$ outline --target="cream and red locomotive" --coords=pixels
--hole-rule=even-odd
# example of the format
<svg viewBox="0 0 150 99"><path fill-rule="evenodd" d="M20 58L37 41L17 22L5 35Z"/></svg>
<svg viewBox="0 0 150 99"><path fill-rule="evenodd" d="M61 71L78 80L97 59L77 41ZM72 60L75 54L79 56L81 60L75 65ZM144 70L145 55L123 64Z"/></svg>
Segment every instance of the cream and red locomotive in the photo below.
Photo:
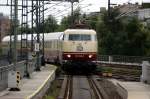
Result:
<svg viewBox="0 0 150 99"><path fill-rule="evenodd" d="M72 73L82 73L80 72L88 73L95 70L96 66L96 64L92 61L96 61L97 57L97 36L95 31L90 29L68 29L64 31L63 40L63 47L62 51L64 64L63 67L65 71L68 71Z"/></svg>
<svg viewBox="0 0 150 99"><path fill-rule="evenodd" d="M63 45L63 60L78 60L82 61L80 60L94 61L96 60L97 46L96 32L94 30L76 29L69 29L65 31L64 30Z"/></svg>

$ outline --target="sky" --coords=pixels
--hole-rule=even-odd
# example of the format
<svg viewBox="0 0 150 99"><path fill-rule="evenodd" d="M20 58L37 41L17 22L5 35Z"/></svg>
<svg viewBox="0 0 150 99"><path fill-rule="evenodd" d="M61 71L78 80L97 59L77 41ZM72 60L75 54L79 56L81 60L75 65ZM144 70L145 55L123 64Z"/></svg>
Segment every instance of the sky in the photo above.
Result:
<svg viewBox="0 0 150 99"><path fill-rule="evenodd" d="M58 21L60 21L62 17L68 15L71 11L71 7L70 9L71 4L67 2L63 3L60 3L57 7L55 4L59 2L52 2L52 4L46 5L45 8L49 8L49 9L45 11L45 17L46 17L51 14L55 16ZM74 3L74 9L78 7L79 5L80 7L82 12L85 13L91 12L100 11L100 7L104 7L108 8L107 7L108 0L79 0L80 3ZM150 2L150 0L111 0L109 1L113 4L121 4L126 3L128 2L133 3L137 2L141 4L143 2ZM9 8L11 7L3 7L5 6L1 7L0 5L0 13L4 13L4 15L8 15L9 17L10 13L10 9ZM0 4L5 4L7 3L7 0L0 0ZM21 17L21 11L19 11L19 15L18 16L20 20ZM8 0L9 3L11 1L9 0ZM53 6L54 5L56 6Z"/></svg>

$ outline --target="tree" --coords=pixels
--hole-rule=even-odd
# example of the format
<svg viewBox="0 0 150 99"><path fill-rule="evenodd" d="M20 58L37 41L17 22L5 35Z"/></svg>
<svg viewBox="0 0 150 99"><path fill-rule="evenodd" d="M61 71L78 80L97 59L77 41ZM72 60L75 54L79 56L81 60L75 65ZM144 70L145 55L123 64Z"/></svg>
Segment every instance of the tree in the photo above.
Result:
<svg viewBox="0 0 150 99"><path fill-rule="evenodd" d="M119 13L115 10L112 10L111 15L111 21L108 17L108 16L107 12L103 13L100 18L98 23L97 24L97 30L99 42L99 53L101 54L118 55L130 55L139 56L146 55L146 50L148 47L147 45L149 41L147 40L148 34L147 30L146 32L143 25L137 18L131 17L125 17L118 19L116 19L116 17L118 14Z"/></svg>
<svg viewBox="0 0 150 99"><path fill-rule="evenodd" d="M21 34L22 31L24 31L28 34L29 34L33 31L32 30L29 26L25 27L21 27L21 25L18 29L18 34Z"/></svg>
<svg viewBox="0 0 150 99"><path fill-rule="evenodd" d="M85 14L84 15L83 13L82 18L85 23L86 24L91 28L95 30L96 30L96 25L98 20L98 16L96 15L89 15L89 16Z"/></svg>
<svg viewBox="0 0 150 99"><path fill-rule="evenodd" d="M45 20L44 24L44 28L43 32L49 33L47 32L53 32L57 30L58 26L56 19L51 15L50 14L46 20Z"/></svg>
<svg viewBox="0 0 150 99"><path fill-rule="evenodd" d="M72 26L72 19L74 24L77 23L78 23L78 22L80 18L81 13L80 12L80 8L78 8L73 12L73 16L69 15L63 18L62 18L60 26L58 30L63 31L68 28L71 28Z"/></svg>
<svg viewBox="0 0 150 99"><path fill-rule="evenodd" d="M61 23L58 29L59 31L63 31L68 28L69 28L69 24L70 26L69 22L70 24L69 19L70 16L68 16L63 18L62 17Z"/></svg>

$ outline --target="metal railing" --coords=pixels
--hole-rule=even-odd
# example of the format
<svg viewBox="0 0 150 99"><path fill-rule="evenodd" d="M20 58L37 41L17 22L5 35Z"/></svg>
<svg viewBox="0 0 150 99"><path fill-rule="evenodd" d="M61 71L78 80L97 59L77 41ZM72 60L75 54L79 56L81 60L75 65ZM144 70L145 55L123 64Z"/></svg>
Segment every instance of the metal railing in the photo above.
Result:
<svg viewBox="0 0 150 99"><path fill-rule="evenodd" d="M12 71L13 69L13 64L12 64L5 66L1 66L0 69L0 91L1 91L7 88L8 86L8 75L9 71ZM19 71L20 73L21 78L23 78L25 76L26 66L26 61L20 61L22 62L18 62L16 65L16 71ZM28 62L28 71L30 74L35 70L36 58L33 59Z"/></svg>
<svg viewBox="0 0 150 99"><path fill-rule="evenodd" d="M143 60L144 61L149 61L150 63L150 57L146 57L136 56L127 56L113 55L109 56L111 55L99 55L98 57L98 61L112 62L116 62L125 63L137 63L141 64Z"/></svg>

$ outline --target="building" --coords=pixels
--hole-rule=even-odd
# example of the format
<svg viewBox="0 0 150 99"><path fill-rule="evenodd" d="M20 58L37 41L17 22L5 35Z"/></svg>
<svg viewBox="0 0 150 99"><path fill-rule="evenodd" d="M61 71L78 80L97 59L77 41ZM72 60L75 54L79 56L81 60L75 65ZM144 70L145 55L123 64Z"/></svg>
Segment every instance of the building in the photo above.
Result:
<svg viewBox="0 0 150 99"><path fill-rule="evenodd" d="M8 16L4 16L1 12L0 15L0 43L2 39L2 38L7 35L9 34L10 28L10 21Z"/></svg>
<svg viewBox="0 0 150 99"><path fill-rule="evenodd" d="M3 37L9 34L10 28L10 21L8 16L4 16L1 12L0 15L0 55L1 53L1 42Z"/></svg>
<svg viewBox="0 0 150 99"><path fill-rule="evenodd" d="M150 8L145 8L143 9L139 9L137 13L138 19L143 20L150 19Z"/></svg>
<svg viewBox="0 0 150 99"><path fill-rule="evenodd" d="M119 12L123 14L123 13L134 12L140 9L141 6L137 3L135 4L128 3L128 4L119 5L114 8L116 8L120 11Z"/></svg>
<svg viewBox="0 0 150 99"><path fill-rule="evenodd" d="M100 7L100 12L106 12L106 10L107 12L106 7Z"/></svg>
<svg viewBox="0 0 150 99"><path fill-rule="evenodd" d="M139 3L133 4L130 3L126 4L120 5L116 7L120 12L120 15L116 18L119 18L125 16L137 17L137 18L145 23L149 23L150 17L150 3L142 3L142 5L137 4Z"/></svg>

